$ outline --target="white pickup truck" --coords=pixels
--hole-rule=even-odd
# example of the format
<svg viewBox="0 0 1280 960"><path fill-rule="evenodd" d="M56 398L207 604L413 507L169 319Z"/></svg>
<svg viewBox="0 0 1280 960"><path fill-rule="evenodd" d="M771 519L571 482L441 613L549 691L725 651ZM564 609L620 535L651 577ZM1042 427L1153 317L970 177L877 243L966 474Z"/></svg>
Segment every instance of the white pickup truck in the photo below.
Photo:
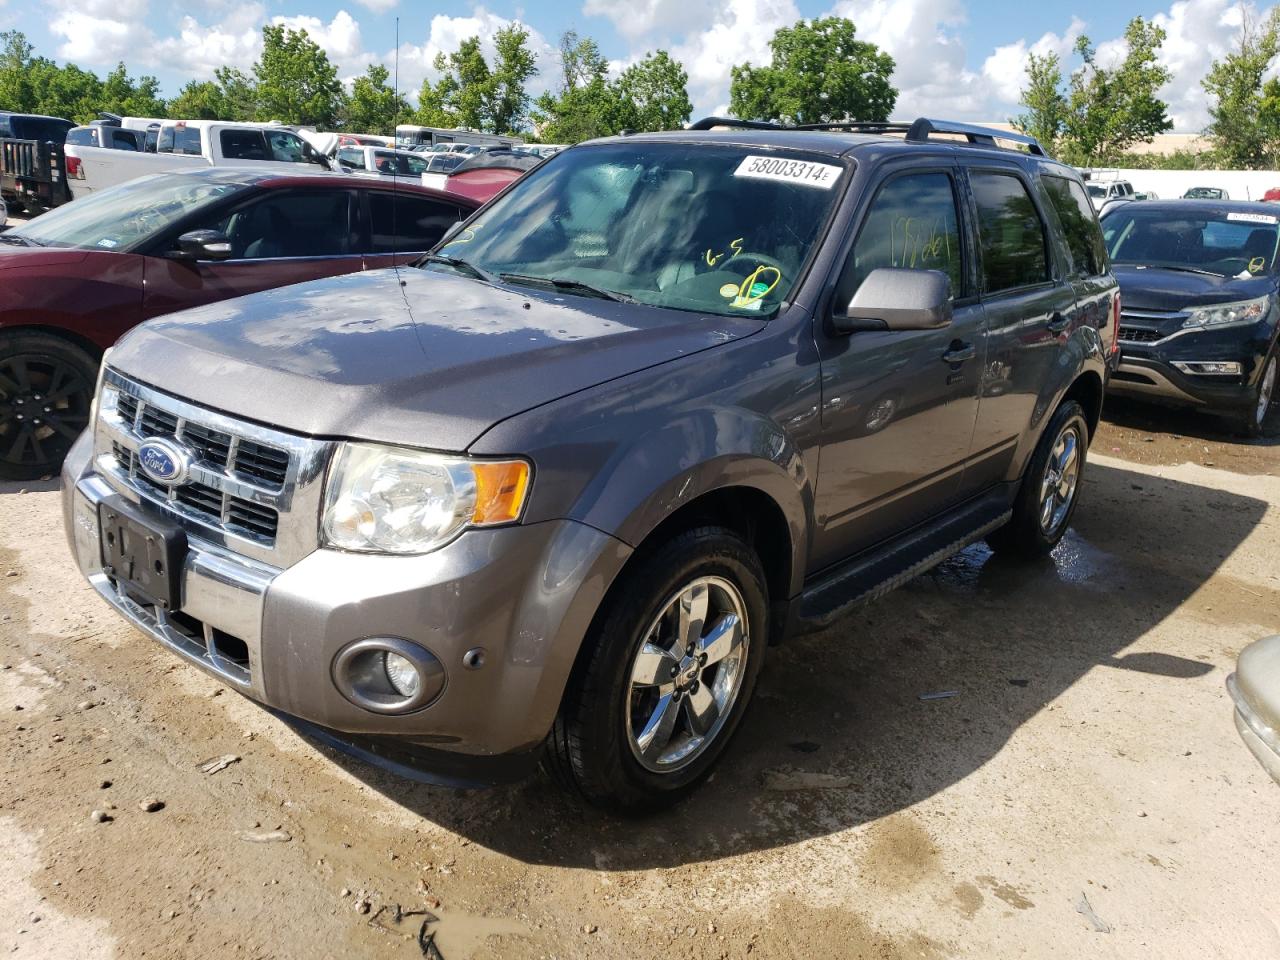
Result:
<svg viewBox="0 0 1280 960"><path fill-rule="evenodd" d="M274 167L284 164L330 168L329 159L299 134L279 126L215 121L169 121L160 126L155 153L126 151L86 145L68 145L66 149L68 178L74 198L149 174L194 169L205 166Z"/></svg>

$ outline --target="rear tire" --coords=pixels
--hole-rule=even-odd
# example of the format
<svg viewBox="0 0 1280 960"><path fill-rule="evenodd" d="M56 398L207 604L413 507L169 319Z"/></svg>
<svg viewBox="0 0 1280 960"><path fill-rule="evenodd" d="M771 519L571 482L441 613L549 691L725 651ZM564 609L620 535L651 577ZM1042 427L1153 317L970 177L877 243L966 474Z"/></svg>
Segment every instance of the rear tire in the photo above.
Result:
<svg viewBox="0 0 1280 960"><path fill-rule="evenodd" d="M705 526L682 532L641 557L612 591L588 635L549 738L545 762L553 777L594 805L627 815L667 808L693 790L710 773L742 718L763 662L768 639L767 588L760 561L750 546L728 528Z"/></svg>
<svg viewBox="0 0 1280 960"><path fill-rule="evenodd" d="M0 333L0 480L32 480L57 473L73 442L87 426L99 363L87 351L59 337L42 333Z"/></svg>
<svg viewBox="0 0 1280 960"><path fill-rule="evenodd" d="M1079 498L1079 489L1083 476L1090 434L1083 408L1075 400L1067 400L1057 409L1045 429L1028 465L1015 500L1011 520L986 538L994 552L1028 559L1042 557L1052 551L1068 529Z"/></svg>

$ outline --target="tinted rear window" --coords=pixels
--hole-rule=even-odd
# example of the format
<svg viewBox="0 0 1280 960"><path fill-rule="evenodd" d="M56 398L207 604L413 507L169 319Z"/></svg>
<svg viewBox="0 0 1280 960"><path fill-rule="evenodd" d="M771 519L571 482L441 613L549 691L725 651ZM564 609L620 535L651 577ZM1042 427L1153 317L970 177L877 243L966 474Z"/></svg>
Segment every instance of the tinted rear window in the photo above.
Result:
<svg viewBox="0 0 1280 960"><path fill-rule="evenodd" d="M69 145L84 146L98 146L98 130L95 128L85 128L83 129L74 130L69 133L65 142Z"/></svg>
<svg viewBox="0 0 1280 960"><path fill-rule="evenodd" d="M270 159L263 133L255 130L221 130L220 135L220 146L224 158L254 161L265 161Z"/></svg>
<svg viewBox="0 0 1280 960"><path fill-rule="evenodd" d="M988 293L1042 283L1049 279L1045 229L1035 206L1025 186L1019 178L1011 175L984 173L974 173L971 181L978 208L985 288Z"/></svg>
<svg viewBox="0 0 1280 960"><path fill-rule="evenodd" d="M171 153L191 155L202 155L200 132L199 128L189 127L166 126L161 128L157 144L157 150L161 153Z"/></svg>
<svg viewBox="0 0 1280 960"><path fill-rule="evenodd" d="M56 119L20 116L15 115L9 117L10 137L59 143L64 142L67 132L74 126L69 122Z"/></svg>
<svg viewBox="0 0 1280 960"><path fill-rule="evenodd" d="M1091 204L1081 185L1064 177L1044 176L1042 180L1046 187L1051 202L1062 224L1072 256L1075 270L1078 274L1094 276L1104 273L1106 269L1105 244Z"/></svg>

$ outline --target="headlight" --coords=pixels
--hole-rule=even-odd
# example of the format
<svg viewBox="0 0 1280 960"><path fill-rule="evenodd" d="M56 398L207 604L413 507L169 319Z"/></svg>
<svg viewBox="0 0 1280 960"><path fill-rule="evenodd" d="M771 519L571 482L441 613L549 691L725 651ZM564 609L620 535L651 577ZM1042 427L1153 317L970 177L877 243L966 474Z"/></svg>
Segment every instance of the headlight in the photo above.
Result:
<svg viewBox="0 0 1280 960"><path fill-rule="evenodd" d="M345 442L338 450L328 478L323 525L324 537L329 544L344 550L397 554L422 554L445 545L466 528L502 525L519 519L529 486L530 468L525 460L485 461L445 456L407 448Z"/></svg>
<svg viewBox="0 0 1280 960"><path fill-rule="evenodd" d="M1255 299L1203 307L1191 308L1186 311L1189 315L1183 324L1183 328L1219 326L1230 324L1243 324L1255 322L1265 317L1270 307L1270 296L1264 296Z"/></svg>

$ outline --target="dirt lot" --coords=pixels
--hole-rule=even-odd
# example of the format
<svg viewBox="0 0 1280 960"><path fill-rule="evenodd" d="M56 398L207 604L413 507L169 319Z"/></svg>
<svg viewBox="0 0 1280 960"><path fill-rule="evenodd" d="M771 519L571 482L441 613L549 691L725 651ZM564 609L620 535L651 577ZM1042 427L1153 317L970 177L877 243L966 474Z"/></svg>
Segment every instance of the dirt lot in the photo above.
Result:
<svg viewBox="0 0 1280 960"><path fill-rule="evenodd" d="M979 546L827 631L773 650L755 702L717 777L677 812L645 822L614 822L573 805L542 777L512 789L461 794L395 780L318 747L126 627L81 582L67 557L52 483L0 488L0 710L6 724L0 777L0 949L28 958L419 957L424 908L444 958L617 957L1063 958L1144 957L1247 960L1280 955L1280 793L1237 739L1222 681L1249 640L1280 630L1280 438L1249 445L1226 441L1206 422L1127 406L1099 433L1075 530L1049 562L1002 564ZM241 758L218 773L203 773L201 763L226 754Z"/></svg>

